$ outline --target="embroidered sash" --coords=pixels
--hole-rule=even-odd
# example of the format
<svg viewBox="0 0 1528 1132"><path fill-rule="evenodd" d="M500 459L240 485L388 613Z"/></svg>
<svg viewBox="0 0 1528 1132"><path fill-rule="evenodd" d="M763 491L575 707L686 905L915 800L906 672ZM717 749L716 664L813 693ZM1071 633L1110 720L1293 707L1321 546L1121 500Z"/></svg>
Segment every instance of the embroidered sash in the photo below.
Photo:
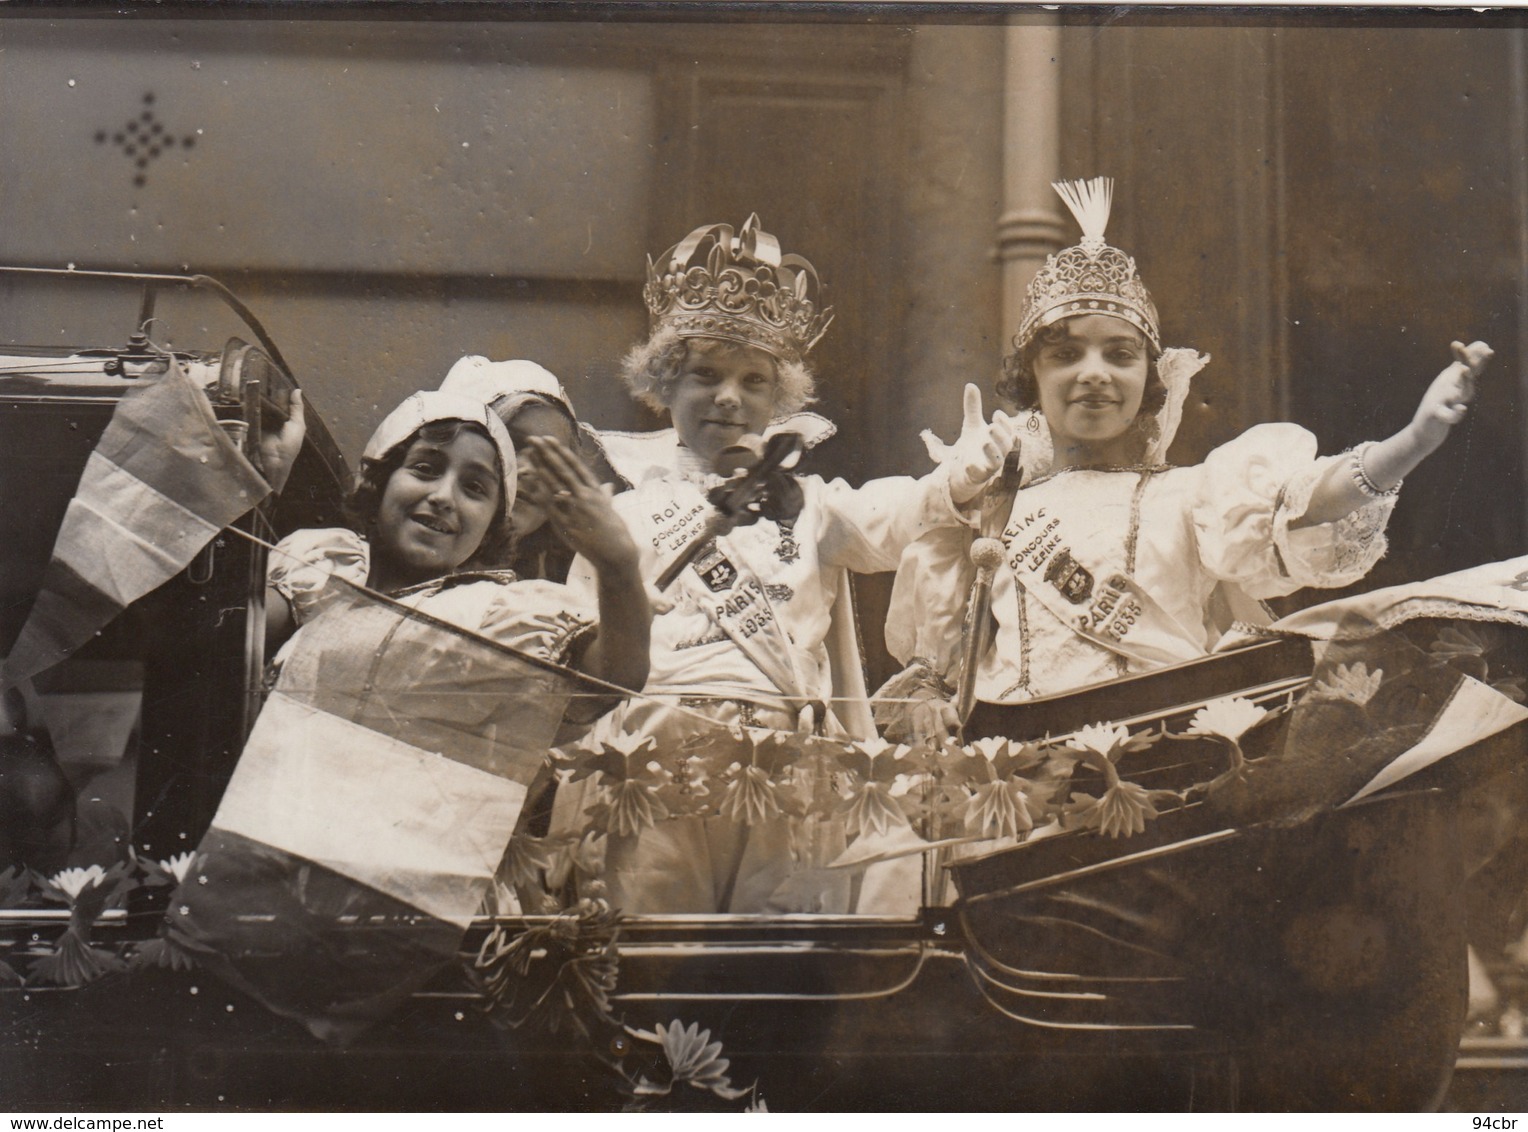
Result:
<svg viewBox="0 0 1528 1132"><path fill-rule="evenodd" d="M737 546L727 536L712 539L677 581L710 619L787 698L803 702L809 698L794 658L794 649L778 619L764 583ZM701 535L712 508L698 488L690 483L668 481L674 489L673 500L660 511L642 514L643 524L649 527L650 543L662 558L672 558Z"/></svg>
<svg viewBox="0 0 1528 1132"><path fill-rule="evenodd" d="M1204 656L1196 638L1121 567L1107 567L1096 574L1076 559L1065 518L1051 505L1025 507L1021 493L1001 537L1006 549L1005 562L1019 583L1015 600L1021 604L1026 590L1038 603L1081 638L1150 669Z"/></svg>

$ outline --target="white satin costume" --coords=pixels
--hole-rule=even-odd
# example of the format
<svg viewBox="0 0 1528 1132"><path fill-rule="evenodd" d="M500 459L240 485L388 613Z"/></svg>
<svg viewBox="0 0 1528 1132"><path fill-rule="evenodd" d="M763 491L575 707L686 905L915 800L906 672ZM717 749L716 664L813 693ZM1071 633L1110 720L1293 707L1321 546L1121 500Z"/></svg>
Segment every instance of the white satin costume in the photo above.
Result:
<svg viewBox="0 0 1528 1132"><path fill-rule="evenodd" d="M1385 552L1384 530L1396 498L1383 495L1336 522L1296 528L1321 477L1342 455L1318 457L1316 437L1294 424L1262 424L1211 452L1203 464L1182 468L1153 463L1129 468L1048 470L1049 452L1043 417L1033 414L1039 427L1021 431L1027 482L1016 493L1003 530L1004 555L992 579L991 611L997 630L976 671L976 698L1001 704L1050 695L1207 654L1233 622L1267 622L1258 602L1309 587L1340 587L1361 579ZM886 625L887 648L905 664L924 662L951 685L957 682L962 621L975 572L968 557L974 531L968 527L933 532L908 549L899 568ZM1149 461L1161 458L1176 430L1189 379L1208 359L1183 350L1168 350L1158 364L1169 394Z"/></svg>
<svg viewBox="0 0 1528 1132"><path fill-rule="evenodd" d="M947 476L942 469L919 480L903 477L875 480L859 488L811 475L797 476L804 498L795 521L760 520L723 536L666 593L675 606L653 620L651 672L646 690L597 723L589 742L623 732L652 736L667 750L716 722L792 730L805 703L830 705L829 728L865 739L875 734L864 704L859 657L830 648L835 613L842 623L848 598L847 574L890 571L913 540L962 520L950 497ZM609 902L629 912L844 912L853 900L847 874L818 875L808 884L804 872L830 863L844 847L841 820L804 826L784 817L747 827L724 817L661 820L638 836L608 836L604 873ZM722 481L681 447L677 470L657 471L613 502L638 542L644 577L654 578L698 533L712 511L704 492ZM575 828L592 796L575 785L560 792L553 833ZM588 594L595 583L591 567L579 559L570 574L569 587ZM916 907L916 887L901 879L894 883L909 913Z"/></svg>

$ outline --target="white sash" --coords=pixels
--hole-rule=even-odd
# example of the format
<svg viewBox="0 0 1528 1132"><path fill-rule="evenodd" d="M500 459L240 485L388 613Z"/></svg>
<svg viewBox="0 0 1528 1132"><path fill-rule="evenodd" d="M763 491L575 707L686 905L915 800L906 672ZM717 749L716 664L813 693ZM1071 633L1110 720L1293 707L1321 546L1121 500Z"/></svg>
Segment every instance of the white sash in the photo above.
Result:
<svg viewBox="0 0 1528 1132"><path fill-rule="evenodd" d="M740 549L726 536L716 537L680 575L677 582L751 662L789 699L804 702L809 698L794 658L794 649L778 619L765 585ZM712 508L694 484L674 482L675 500L663 513L642 516L643 523L651 526L651 545L671 560L700 536Z"/></svg>
<svg viewBox="0 0 1528 1132"><path fill-rule="evenodd" d="M1122 568L1107 567L1096 574L1073 556L1066 520L1050 506L1025 507L1021 492L1001 537L1006 549L1005 562L1019 583L1015 601L1022 602L1025 590L1059 621L1090 642L1150 669L1206 655L1195 634L1188 631Z"/></svg>

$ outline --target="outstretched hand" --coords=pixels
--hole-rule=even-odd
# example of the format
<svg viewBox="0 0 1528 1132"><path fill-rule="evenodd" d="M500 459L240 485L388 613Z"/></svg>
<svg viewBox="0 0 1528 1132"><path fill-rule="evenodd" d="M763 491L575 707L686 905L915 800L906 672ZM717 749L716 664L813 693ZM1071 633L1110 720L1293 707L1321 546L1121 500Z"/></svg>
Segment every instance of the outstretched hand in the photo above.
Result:
<svg viewBox="0 0 1528 1132"><path fill-rule="evenodd" d="M627 528L611 505L609 488L597 480L583 461L555 437L535 436L528 438L522 454L537 474L525 477L524 490L529 499L543 509L551 526L571 549L589 560L599 570L636 570L639 556Z"/></svg>
<svg viewBox="0 0 1528 1132"><path fill-rule="evenodd" d="M305 409L301 390L293 388L288 405L288 417L279 430L266 433L261 437L260 448L261 471L273 492L279 494L285 486L302 446L305 436Z"/></svg>
<svg viewBox="0 0 1528 1132"><path fill-rule="evenodd" d="M1462 421L1476 391L1476 380L1484 370L1494 351L1486 344L1478 340L1466 346L1456 340L1451 347L1455 360L1435 378L1424 395L1413 418L1412 426L1424 443L1437 447L1452 427Z"/></svg>
<svg viewBox="0 0 1528 1132"><path fill-rule="evenodd" d="M1001 470L1005 458L1013 448L1017 434L1016 422L1002 410L994 411L990 422L984 417L981 392L975 384L968 383L964 388L962 426L960 436L952 446L946 466L951 469L949 484L951 497L957 505L963 505L974 497Z"/></svg>

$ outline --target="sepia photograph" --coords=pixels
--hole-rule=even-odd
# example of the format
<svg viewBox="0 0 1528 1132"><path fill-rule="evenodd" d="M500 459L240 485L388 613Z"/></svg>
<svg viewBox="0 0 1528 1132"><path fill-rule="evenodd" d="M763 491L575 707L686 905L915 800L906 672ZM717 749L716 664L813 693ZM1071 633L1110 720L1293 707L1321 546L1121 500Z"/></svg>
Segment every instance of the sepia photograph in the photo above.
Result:
<svg viewBox="0 0 1528 1132"><path fill-rule="evenodd" d="M0 22L0 1107L15 1113L758 1112L1455 1112L1528 1111L1528 16L1516 9L523 0L127 4L6 0Z"/></svg>

